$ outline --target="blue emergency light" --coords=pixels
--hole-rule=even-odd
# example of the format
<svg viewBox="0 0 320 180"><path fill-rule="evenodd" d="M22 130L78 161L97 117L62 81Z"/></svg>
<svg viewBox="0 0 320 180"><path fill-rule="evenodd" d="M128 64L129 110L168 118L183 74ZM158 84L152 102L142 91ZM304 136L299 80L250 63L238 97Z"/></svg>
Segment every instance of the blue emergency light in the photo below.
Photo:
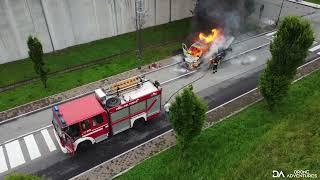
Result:
<svg viewBox="0 0 320 180"><path fill-rule="evenodd" d="M55 106L54 107L54 111L58 112L59 110L57 105Z"/></svg>

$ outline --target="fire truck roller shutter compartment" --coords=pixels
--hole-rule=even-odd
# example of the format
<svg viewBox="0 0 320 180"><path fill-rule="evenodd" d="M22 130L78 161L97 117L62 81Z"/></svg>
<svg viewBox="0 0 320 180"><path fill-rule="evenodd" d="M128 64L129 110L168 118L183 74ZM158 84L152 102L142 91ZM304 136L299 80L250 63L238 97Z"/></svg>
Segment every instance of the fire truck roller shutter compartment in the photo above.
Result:
<svg viewBox="0 0 320 180"><path fill-rule="evenodd" d="M113 135L114 135L130 128L129 113L129 107L126 107L111 114L111 121L113 125Z"/></svg>
<svg viewBox="0 0 320 180"><path fill-rule="evenodd" d="M161 99L160 95L157 95L147 100L147 108L148 106L147 116L149 117L160 112L161 105L160 102L160 97Z"/></svg>
<svg viewBox="0 0 320 180"><path fill-rule="evenodd" d="M143 119L143 121L146 121L147 120L146 115L146 106L147 108L146 100L139 102L134 104L130 106L131 126L132 128L134 125L135 121L139 121Z"/></svg>

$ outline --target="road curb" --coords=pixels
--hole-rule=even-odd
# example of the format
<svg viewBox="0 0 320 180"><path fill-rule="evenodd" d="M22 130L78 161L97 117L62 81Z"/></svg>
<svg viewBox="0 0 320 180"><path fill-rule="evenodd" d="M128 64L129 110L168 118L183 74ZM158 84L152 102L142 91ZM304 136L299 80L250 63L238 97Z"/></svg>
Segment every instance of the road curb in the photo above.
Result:
<svg viewBox="0 0 320 180"><path fill-rule="evenodd" d="M73 180L101 179L111 179L119 176L131 169L135 166L139 164L157 154L175 145L174 131L170 130L133 148L121 154L98 165L70 179ZM258 88L255 88L221 105L208 111L207 112L207 117L206 128L221 122L231 116L240 112L255 103L261 100L262 98ZM302 79L320 68L320 57L319 57L299 67L295 78L294 83ZM154 145L156 144L161 145L161 148ZM133 161L132 157L136 158Z"/></svg>

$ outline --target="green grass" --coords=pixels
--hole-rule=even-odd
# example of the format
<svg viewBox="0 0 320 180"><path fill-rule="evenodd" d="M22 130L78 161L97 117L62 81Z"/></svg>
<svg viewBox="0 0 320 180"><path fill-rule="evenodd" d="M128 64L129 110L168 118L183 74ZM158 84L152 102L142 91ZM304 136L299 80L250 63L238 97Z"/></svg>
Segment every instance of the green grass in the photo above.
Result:
<svg viewBox="0 0 320 180"><path fill-rule="evenodd" d="M34 175L30 175L22 173L12 173L12 174L5 176L4 180L43 180L45 179Z"/></svg>
<svg viewBox="0 0 320 180"><path fill-rule="evenodd" d="M51 77L48 80L48 87L46 90L43 86L40 81L26 85L7 91L0 93L0 111L2 111L16 106L22 104L35 100L74 88L81 85L85 84L120 73L131 69L137 66L137 62L135 52L133 52L113 58L112 60L101 63L89 68L82 69L77 71L66 73L62 75ZM148 64L171 55L172 51L178 49L182 45L178 42L164 47L158 48L153 48L145 49L143 53L143 64Z"/></svg>
<svg viewBox="0 0 320 180"><path fill-rule="evenodd" d="M294 170L310 170L310 173L316 173L320 176L320 88L320 71L318 71L292 86L288 97L275 112L271 112L267 111L264 102L260 102L214 126L206 130L192 143L187 151L185 158L179 158L179 153L176 147L171 148L149 159L118 178L119 179L226 179L272 179L272 170L281 170L285 173L293 173Z"/></svg>
<svg viewBox="0 0 320 180"><path fill-rule="evenodd" d="M306 1L318 4L320 4L320 0L306 0Z"/></svg>
<svg viewBox="0 0 320 180"><path fill-rule="evenodd" d="M72 47L53 53L46 54L44 58L46 65L52 73L66 68L87 63L97 59L102 58L128 50L135 49L136 47L136 34L134 32L122 35L104 39L93 42ZM179 37L183 37L188 34L190 25L190 19L186 19L162 25L144 29L142 33L144 46L157 44L175 39ZM32 64L32 62L28 59L12 62L0 65L0 87L3 86L31 78L36 76Z"/></svg>

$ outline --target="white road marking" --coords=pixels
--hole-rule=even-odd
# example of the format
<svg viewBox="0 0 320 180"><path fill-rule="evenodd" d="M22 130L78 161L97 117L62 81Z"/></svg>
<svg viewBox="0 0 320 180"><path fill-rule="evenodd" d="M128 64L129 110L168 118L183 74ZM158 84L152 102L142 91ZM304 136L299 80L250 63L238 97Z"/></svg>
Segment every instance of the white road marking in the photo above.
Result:
<svg viewBox="0 0 320 180"><path fill-rule="evenodd" d="M5 158L3 150L3 148L4 147L0 146L0 173L7 171L8 169Z"/></svg>
<svg viewBox="0 0 320 180"><path fill-rule="evenodd" d="M320 49L320 45L318 45L314 47L309 49L309 51L313 52L319 49Z"/></svg>
<svg viewBox="0 0 320 180"><path fill-rule="evenodd" d="M39 151L38 147L36 143L33 135L31 135L33 134L29 135L25 137L24 138L25 143L27 147L30 157L31 160L35 159L41 156L40 152Z"/></svg>
<svg viewBox="0 0 320 180"><path fill-rule="evenodd" d="M5 146L7 153L9 159L10 167L13 168L25 163L25 161L20 145L18 140L16 140L9 143L5 144Z"/></svg>
<svg viewBox="0 0 320 180"><path fill-rule="evenodd" d="M179 76L165 81L160 83L162 85L163 85L172 81L179 79L183 77L191 74L196 72L198 70L195 70L191 71L182 75Z"/></svg>
<svg viewBox="0 0 320 180"><path fill-rule="evenodd" d="M266 36L272 36L276 34L278 32L276 31L266 34Z"/></svg>
<svg viewBox="0 0 320 180"><path fill-rule="evenodd" d="M316 53L319 55L320 55L320 52Z"/></svg>
<svg viewBox="0 0 320 180"><path fill-rule="evenodd" d="M12 139L6 141L1 143L0 145L3 145L15 140L20 139L28 135L33 134L40 131L44 129L46 129L54 125L50 124L46 126L30 132L24 134ZM1 121L0 124L1 126Z"/></svg>
<svg viewBox="0 0 320 180"><path fill-rule="evenodd" d="M50 135L49 134L47 129L43 129L42 131L41 129L41 132L49 149L50 151L51 152L56 150L56 147Z"/></svg>

